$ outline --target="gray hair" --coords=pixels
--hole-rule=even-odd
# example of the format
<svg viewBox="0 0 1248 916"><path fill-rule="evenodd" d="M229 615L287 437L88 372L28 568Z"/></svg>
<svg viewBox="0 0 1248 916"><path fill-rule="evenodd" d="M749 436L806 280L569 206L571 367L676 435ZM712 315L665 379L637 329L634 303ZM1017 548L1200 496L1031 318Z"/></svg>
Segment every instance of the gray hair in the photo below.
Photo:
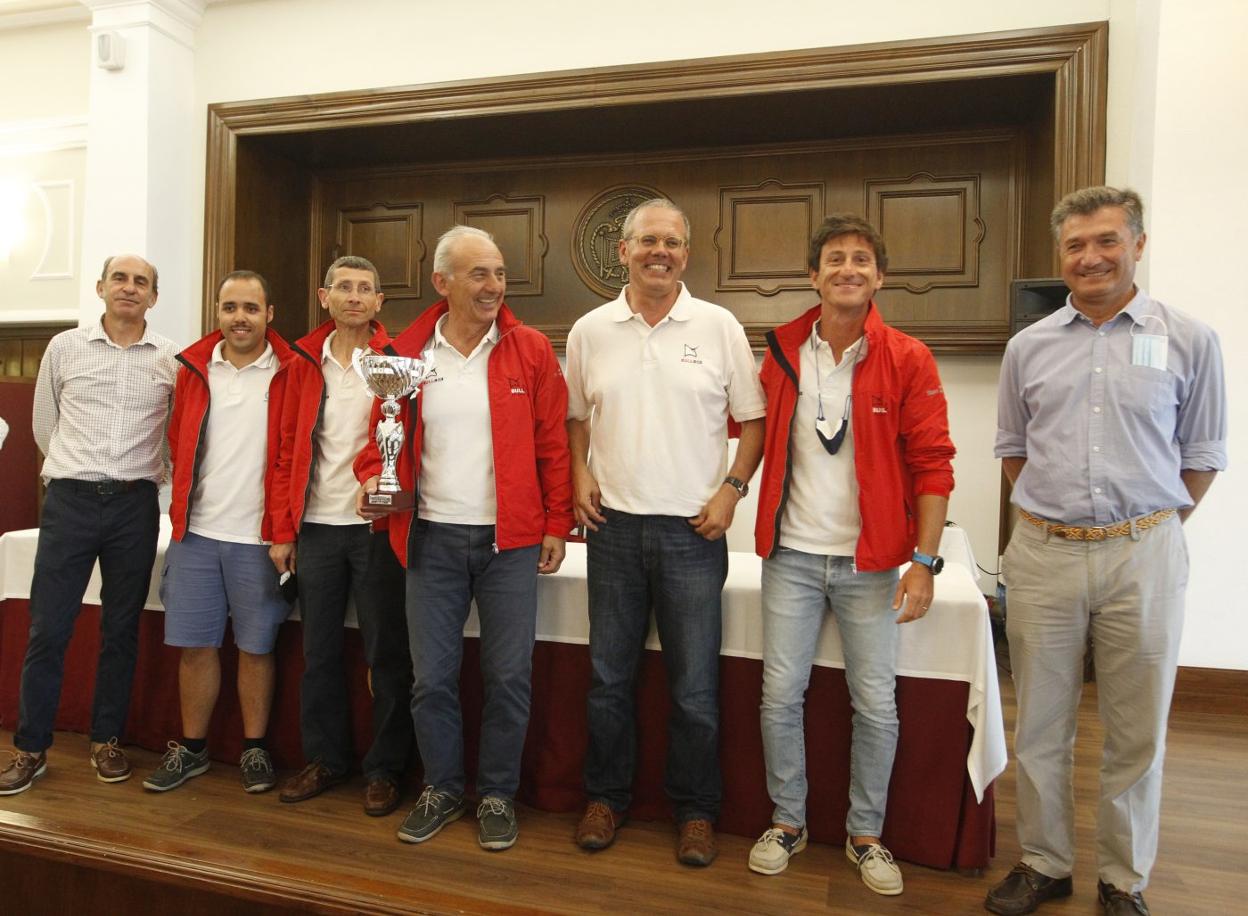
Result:
<svg viewBox="0 0 1248 916"><path fill-rule="evenodd" d="M632 209L625 219L622 228L622 237L626 240L631 238L633 228L636 218L640 212L647 209L656 208L671 210L680 215L684 225L686 245L689 243L691 232L689 219L681 209L670 199L659 197L642 202Z"/></svg>
<svg viewBox="0 0 1248 916"><path fill-rule="evenodd" d="M1066 220L1075 215L1089 215L1104 207L1117 207L1123 209L1129 229L1137 239L1144 234L1143 214L1144 206L1138 193L1128 188L1120 189L1108 186L1094 186L1070 192L1061 199L1052 212L1050 219L1051 228L1055 239L1060 238L1062 228Z"/></svg>
<svg viewBox="0 0 1248 916"><path fill-rule="evenodd" d="M145 263L151 271L152 287L153 294L158 293L158 271L154 264L142 257L135 255L110 255L104 261L100 277L101 281L106 280L111 263L119 257L133 256Z"/></svg>
<svg viewBox="0 0 1248 916"><path fill-rule="evenodd" d="M460 240L467 237L477 237L494 244L494 237L488 232L480 228L460 224L452 227L440 236L436 245L433 261L433 272L448 277L452 275L451 268L451 251L455 244Z"/></svg>
<svg viewBox="0 0 1248 916"><path fill-rule="evenodd" d="M344 255L334 260L326 271L324 282L324 288L328 289L333 286L335 271L340 268L352 269L372 272L375 292L381 292L381 287L379 273L373 263L364 257L352 255Z"/></svg>

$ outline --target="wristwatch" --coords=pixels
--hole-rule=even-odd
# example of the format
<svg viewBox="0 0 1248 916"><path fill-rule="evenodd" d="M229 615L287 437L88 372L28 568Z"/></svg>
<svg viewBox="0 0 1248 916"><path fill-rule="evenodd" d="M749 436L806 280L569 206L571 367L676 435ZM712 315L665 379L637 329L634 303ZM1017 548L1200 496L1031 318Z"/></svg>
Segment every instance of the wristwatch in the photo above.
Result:
<svg viewBox="0 0 1248 916"><path fill-rule="evenodd" d="M927 555L916 550L913 555L912 561L922 565L928 567L933 575L937 575L944 569L944 558L938 555Z"/></svg>
<svg viewBox="0 0 1248 916"><path fill-rule="evenodd" d="M737 491L740 498L745 498L749 492L749 486L747 482L735 477L727 476L722 482L732 487Z"/></svg>

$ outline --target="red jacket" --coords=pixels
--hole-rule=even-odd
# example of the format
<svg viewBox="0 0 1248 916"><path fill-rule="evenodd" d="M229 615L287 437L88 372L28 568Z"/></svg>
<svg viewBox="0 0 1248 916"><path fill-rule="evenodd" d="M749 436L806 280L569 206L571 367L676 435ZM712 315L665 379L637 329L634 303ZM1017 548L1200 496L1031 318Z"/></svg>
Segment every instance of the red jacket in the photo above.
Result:
<svg viewBox="0 0 1248 916"><path fill-rule="evenodd" d="M176 357L182 364L176 379L174 401L168 432L172 470L171 502L169 511L173 539L180 541L185 535L203 450L203 437L206 430L210 400L208 365L215 347L224 337L217 330L186 348ZM264 472L265 511L262 517L261 538L272 541L275 524L274 495L274 474L279 436L280 412L294 351L271 327L266 333L266 340L272 347L279 364L269 386L266 462Z"/></svg>
<svg viewBox="0 0 1248 916"><path fill-rule="evenodd" d="M934 359L925 344L885 325L872 301L865 324L867 355L854 367L851 420L862 526L855 553L856 568L869 572L894 568L911 560L916 541L916 497L927 494L948 497L953 488L952 458L956 452L949 436L946 402ZM767 333L768 350L760 373L767 401L764 460L755 530L757 554L765 558L773 556L780 543L780 530L791 476L789 441L797 404L800 352L822 310L818 305L791 322Z"/></svg>
<svg viewBox="0 0 1248 916"><path fill-rule="evenodd" d="M326 395L322 365L322 355L325 341L336 326L332 318L291 345L295 358L291 366L282 408L280 442L273 480L273 539L275 543L289 543L297 540L310 490L317 432L322 421ZM383 326L375 321L371 323L373 334L367 347L380 352L388 346L390 338ZM373 527L384 527L383 519Z"/></svg>
<svg viewBox="0 0 1248 916"><path fill-rule="evenodd" d="M504 304L496 317L500 338L491 352L487 368L497 504L495 543L500 550L534 545L547 535L565 538L574 526L571 498L570 458L566 433L567 387L549 340L542 333L524 326ZM413 492L419 479L422 435L421 398L399 400L406 441L397 461L397 475L402 489ZM391 345L399 355L418 356L432 335L437 320L449 310L444 299L421 314ZM407 546L413 511L391 514L389 529L393 551L405 567L408 562ZM357 478L362 482L380 473L382 461L372 435L354 465ZM373 430L380 417L379 403L373 407Z"/></svg>

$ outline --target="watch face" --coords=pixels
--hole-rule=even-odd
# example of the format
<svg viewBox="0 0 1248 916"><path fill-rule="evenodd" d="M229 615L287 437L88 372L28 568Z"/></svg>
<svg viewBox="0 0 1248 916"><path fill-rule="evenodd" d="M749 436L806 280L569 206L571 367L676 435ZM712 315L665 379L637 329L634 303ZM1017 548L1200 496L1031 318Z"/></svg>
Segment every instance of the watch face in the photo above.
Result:
<svg viewBox="0 0 1248 916"><path fill-rule="evenodd" d="M940 556L935 556L930 567L933 575L939 574L944 569L944 559Z"/></svg>

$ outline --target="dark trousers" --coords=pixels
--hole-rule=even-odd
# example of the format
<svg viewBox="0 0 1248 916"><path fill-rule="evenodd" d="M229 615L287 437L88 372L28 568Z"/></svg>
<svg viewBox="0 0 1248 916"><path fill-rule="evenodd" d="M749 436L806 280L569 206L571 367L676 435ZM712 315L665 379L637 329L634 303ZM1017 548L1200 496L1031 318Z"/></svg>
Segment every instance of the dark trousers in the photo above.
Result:
<svg viewBox="0 0 1248 916"><path fill-rule="evenodd" d="M372 686L372 743L362 763L366 778L400 778L409 764L414 737L409 711L412 677L404 603L405 573L392 552L386 532L370 532L367 525L330 525L304 523L297 541L297 577L303 632L305 670L301 685L301 736L306 761L320 760L335 775L349 772L353 759L350 704L344 662L344 626L348 597L353 597Z"/></svg>
<svg viewBox="0 0 1248 916"><path fill-rule="evenodd" d="M604 508L607 522L587 536L588 607L590 626L591 687L587 700L589 741L584 770L587 796L616 810L626 810L631 802L637 752L635 703L636 681L653 607L662 648L671 701L665 789L674 806L677 821L718 818L722 793L719 760L718 676L722 626L721 593L727 574L727 541L703 539L683 517L629 514Z"/></svg>
<svg viewBox="0 0 1248 916"><path fill-rule="evenodd" d="M144 481L123 492L103 496L90 484L72 480L51 480L44 504L31 591L29 640L21 677L18 727L13 742L18 749L37 754L51 746L64 672L64 658L96 559L101 568L101 643L95 683L90 740L96 743L123 737L138 649L138 621L149 590L159 531L159 513L156 484Z"/></svg>

